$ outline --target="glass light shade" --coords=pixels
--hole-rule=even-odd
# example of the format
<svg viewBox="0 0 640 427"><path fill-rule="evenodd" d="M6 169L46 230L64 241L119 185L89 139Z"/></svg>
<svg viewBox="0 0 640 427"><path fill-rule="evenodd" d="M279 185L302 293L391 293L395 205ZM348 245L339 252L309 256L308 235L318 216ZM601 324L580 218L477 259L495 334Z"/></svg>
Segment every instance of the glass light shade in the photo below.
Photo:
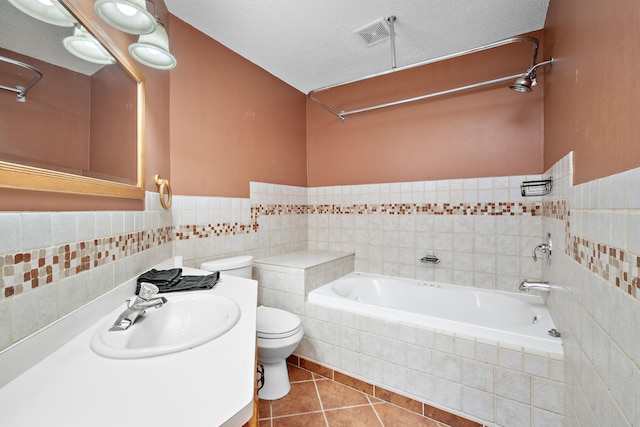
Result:
<svg viewBox="0 0 640 427"><path fill-rule="evenodd" d="M63 41L64 46L69 52L77 57L90 62L100 64L114 64L116 61L106 49L90 34L85 30L76 25L73 36L66 37Z"/></svg>
<svg viewBox="0 0 640 427"><path fill-rule="evenodd" d="M58 0L8 0L12 5L22 12L34 18L52 25L67 27L73 27L76 21L72 15L67 11L65 7L58 2Z"/></svg>
<svg viewBox="0 0 640 427"><path fill-rule="evenodd" d="M97 0L94 7L101 19L111 26L126 33L139 35L152 33L156 27L156 19L146 10L146 0Z"/></svg>
<svg viewBox="0 0 640 427"><path fill-rule="evenodd" d="M164 70L168 70L172 69L176 66L177 62L175 58L169 51L169 45L167 33L163 26L159 24L154 32L150 34L140 36L138 42L130 45L128 50L132 57L139 62L147 66L157 69Z"/></svg>

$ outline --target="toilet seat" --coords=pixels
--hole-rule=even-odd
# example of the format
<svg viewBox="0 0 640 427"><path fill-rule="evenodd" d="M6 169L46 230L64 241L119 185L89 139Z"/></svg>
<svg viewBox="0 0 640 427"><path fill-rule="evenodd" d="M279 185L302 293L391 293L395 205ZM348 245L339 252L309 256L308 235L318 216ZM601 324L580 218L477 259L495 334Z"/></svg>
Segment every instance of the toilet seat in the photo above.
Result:
<svg viewBox="0 0 640 427"><path fill-rule="evenodd" d="M267 339L280 339L289 337L294 335L300 331L302 326L300 318L293 314L283 310L271 307L261 306L257 307L256 322L256 329L258 338Z"/></svg>

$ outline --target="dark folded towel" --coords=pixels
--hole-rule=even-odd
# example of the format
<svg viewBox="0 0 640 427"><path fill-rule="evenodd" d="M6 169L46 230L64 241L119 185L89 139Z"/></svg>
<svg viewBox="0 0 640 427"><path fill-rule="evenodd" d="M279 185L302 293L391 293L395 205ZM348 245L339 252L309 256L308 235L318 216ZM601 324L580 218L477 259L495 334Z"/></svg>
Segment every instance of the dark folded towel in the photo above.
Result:
<svg viewBox="0 0 640 427"><path fill-rule="evenodd" d="M204 290L213 288L216 283L218 282L220 273L215 271L214 273L204 276L182 276L182 279L177 284L160 288L160 293L165 292L185 291L192 290Z"/></svg>
<svg viewBox="0 0 640 427"><path fill-rule="evenodd" d="M177 268L169 270L157 270L153 269L139 276L137 280L137 285L136 294L139 293L140 283L144 282L156 285L159 289L159 293L194 290L204 290L213 288L218 281L220 273L216 272L205 276L182 276L182 269Z"/></svg>

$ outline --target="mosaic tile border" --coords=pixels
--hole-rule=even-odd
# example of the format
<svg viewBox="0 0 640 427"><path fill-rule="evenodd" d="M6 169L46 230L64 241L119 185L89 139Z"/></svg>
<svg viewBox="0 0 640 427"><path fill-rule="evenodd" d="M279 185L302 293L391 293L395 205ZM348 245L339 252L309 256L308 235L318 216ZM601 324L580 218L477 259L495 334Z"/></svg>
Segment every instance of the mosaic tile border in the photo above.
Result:
<svg viewBox="0 0 640 427"><path fill-rule="evenodd" d="M330 204L312 205L292 205L284 204L262 205L255 205L251 207L251 219L249 223L220 223L201 225L183 225L176 228L176 240L188 240L192 238L206 238L214 236L246 234L259 231L259 216L320 214L351 215L378 214L385 215L467 215L512 216L541 216L543 212L543 205L538 202L488 202L486 203L465 203L453 204L445 203L441 205L436 203L418 204L365 204L341 205Z"/></svg>
<svg viewBox="0 0 640 427"><path fill-rule="evenodd" d="M541 216L544 208L540 202L490 202L462 203L427 203L423 204L409 203L367 204L353 204L349 205L329 204L307 205L258 205L252 207L252 219L255 215L301 214L335 214L349 215L372 214L407 215L423 214L436 215L500 215L514 216L518 215Z"/></svg>
<svg viewBox="0 0 640 427"><path fill-rule="evenodd" d="M639 275L640 267L640 256L634 255L615 247L591 241L587 239L576 236L571 236L572 248L570 255L574 260L588 269L595 274L624 291L630 295L639 298L640 296L640 279Z"/></svg>
<svg viewBox="0 0 640 427"><path fill-rule="evenodd" d="M173 241L173 227L164 227L153 230L129 233L70 244L0 257L0 299L8 298L54 282L127 257Z"/></svg>
<svg viewBox="0 0 640 427"><path fill-rule="evenodd" d="M543 201L543 217L563 221L565 228L565 254L569 256L575 261L585 267L590 271L632 296L640 299L640 255L635 255L614 246L597 242L572 234L570 230L570 204L568 199Z"/></svg>
<svg viewBox="0 0 640 427"><path fill-rule="evenodd" d="M314 214L358 215L367 214L396 215L445 215L540 216L565 221L565 253L594 273L633 296L640 297L640 257L611 246L598 243L570 234L570 208L568 199L541 202L501 202L445 204L430 203L422 204L356 204L344 206L324 204L320 205L256 205L251 207L251 219L249 223L221 223L202 225L188 225L165 227L149 231L142 231L9 255L0 258L0 299L9 298L27 291L138 253L171 241L229 235L246 234L259 231L259 216L266 216L293 214L297 215Z"/></svg>
<svg viewBox="0 0 640 427"><path fill-rule="evenodd" d="M540 216L544 210L541 202L486 202L484 203L434 203L416 204L406 203L338 205L332 204L309 205L303 204L279 204L251 206L250 221L246 223L236 222L223 222L214 224L170 226L149 231L141 231L42 249L0 257L0 299L11 297L74 275L138 253L171 241L195 239L252 233L259 231L259 216L323 214L352 215L374 214L387 215L447 215Z"/></svg>
<svg viewBox="0 0 640 427"><path fill-rule="evenodd" d="M461 427L482 427L482 424L432 406L428 404L402 395L334 370L295 354L288 357L287 362L293 365L315 373L374 397L393 404L415 413L452 426Z"/></svg>
<svg viewBox="0 0 640 427"><path fill-rule="evenodd" d="M561 199L557 200L543 201L542 205L543 211L543 216L548 218L561 220L566 221L570 221L570 205L569 200L565 199Z"/></svg>

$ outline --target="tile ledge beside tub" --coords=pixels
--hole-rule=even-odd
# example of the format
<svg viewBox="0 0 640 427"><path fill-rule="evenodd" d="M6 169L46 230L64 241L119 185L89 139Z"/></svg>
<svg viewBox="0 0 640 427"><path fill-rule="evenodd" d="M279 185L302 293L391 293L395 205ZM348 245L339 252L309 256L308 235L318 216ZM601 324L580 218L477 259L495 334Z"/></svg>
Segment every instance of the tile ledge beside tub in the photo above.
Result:
<svg viewBox="0 0 640 427"><path fill-rule="evenodd" d="M239 305L242 315L237 324L223 336L186 351L142 359L121 360L104 358L93 353L89 345L93 333L107 321L115 319L122 310L123 302L134 294L136 282L133 278L106 294L29 337L0 352L0 411L3 422L16 427L38 425L73 427L78 426L112 426L125 422L132 425L152 424L159 427L178 425L200 426L221 425L242 425L251 418L253 411L255 359L255 309L257 302L257 281L233 277L225 277L211 292L231 298ZM174 257L153 268L164 269L182 266L182 257ZM185 274L204 274L199 269L183 268Z"/></svg>

